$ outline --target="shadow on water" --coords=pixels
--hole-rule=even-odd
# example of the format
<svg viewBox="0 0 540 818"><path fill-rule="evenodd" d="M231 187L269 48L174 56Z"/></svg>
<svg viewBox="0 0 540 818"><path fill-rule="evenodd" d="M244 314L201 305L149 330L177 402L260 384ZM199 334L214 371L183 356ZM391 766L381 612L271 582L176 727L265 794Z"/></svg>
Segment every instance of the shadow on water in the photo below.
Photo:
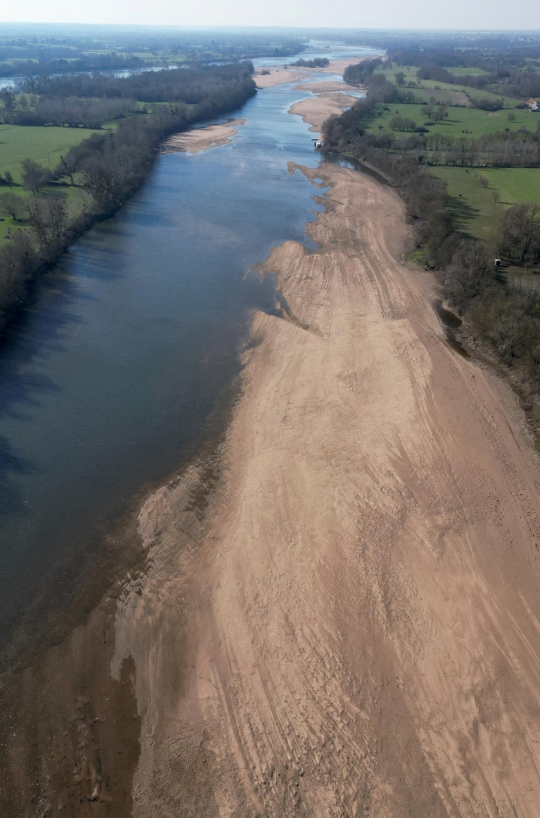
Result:
<svg viewBox="0 0 540 818"><path fill-rule="evenodd" d="M313 246L304 228L320 208L313 201L314 188L301 172L288 173L287 161L315 167L321 158L314 152L307 124L286 112L303 95L292 90L270 89L246 104L246 124L232 144L192 156L185 154L162 155L139 193L112 219L98 225L70 249L57 267L40 281L0 347L0 556L0 655L4 653L3 667L13 662L14 646L38 636L45 642L59 640L75 596L89 608L122 559L117 537L109 535L116 521L130 515L144 488L162 482L190 458L228 415L241 368L240 353L249 341L250 318L254 309L281 316L287 305L276 291L276 277L244 273L264 260L274 247L289 239ZM207 495L192 498L203 514Z"/></svg>

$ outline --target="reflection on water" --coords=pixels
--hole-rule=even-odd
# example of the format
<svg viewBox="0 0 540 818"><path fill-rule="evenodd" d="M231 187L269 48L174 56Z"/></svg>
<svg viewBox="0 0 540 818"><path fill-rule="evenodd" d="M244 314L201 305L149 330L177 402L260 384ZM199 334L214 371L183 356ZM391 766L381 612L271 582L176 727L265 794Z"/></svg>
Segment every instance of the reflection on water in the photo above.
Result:
<svg viewBox="0 0 540 818"><path fill-rule="evenodd" d="M161 156L145 186L118 215L96 228L74 246L54 271L43 278L0 350L0 550L1 634L6 642L30 604L61 563L66 585L75 581L74 564L83 572L92 557L96 535L125 509L130 497L146 483L162 479L177 467L189 451L216 399L239 370L238 350L245 341L252 309L275 310L274 281L244 274L277 244L290 239L306 242L305 225L313 216L315 190L300 172L288 173L288 160L316 167L320 157L313 151L309 126L287 112L292 103L306 96L288 86L264 90L241 110L247 121L232 144L194 155L178 153ZM73 558L67 571L65 554Z"/></svg>

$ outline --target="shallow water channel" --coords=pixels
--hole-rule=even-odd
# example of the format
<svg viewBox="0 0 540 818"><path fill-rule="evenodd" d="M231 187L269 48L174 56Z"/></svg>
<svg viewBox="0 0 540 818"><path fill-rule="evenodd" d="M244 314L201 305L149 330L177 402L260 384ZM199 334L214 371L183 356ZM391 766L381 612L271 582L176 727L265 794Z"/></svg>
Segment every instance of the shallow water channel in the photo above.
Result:
<svg viewBox="0 0 540 818"><path fill-rule="evenodd" d="M0 346L0 650L7 645L28 609L60 570L65 572L65 583L73 583L74 572L66 569L66 554L84 573L96 541L111 521L120 517L141 486L158 482L178 468L200 436L205 419L239 369L239 352L247 340L252 309L275 311L275 281L245 273L265 258L272 247L290 239L308 242L304 228L319 208L311 198L319 192L298 172L288 173L289 160L314 167L319 162L307 124L287 113L292 103L307 96L289 85L262 90L236 115L247 119L234 143L197 154L162 154L144 185L116 217L98 226L71 248L57 268L41 280L20 317ZM62 604L54 598L46 604Z"/></svg>

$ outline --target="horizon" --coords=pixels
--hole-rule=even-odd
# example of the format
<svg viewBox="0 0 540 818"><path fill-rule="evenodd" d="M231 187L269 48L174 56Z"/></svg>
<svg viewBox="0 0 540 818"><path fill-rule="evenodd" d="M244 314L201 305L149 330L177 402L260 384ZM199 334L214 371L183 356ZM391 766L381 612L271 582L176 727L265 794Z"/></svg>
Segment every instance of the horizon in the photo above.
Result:
<svg viewBox="0 0 540 818"><path fill-rule="evenodd" d="M345 32L381 32L390 33L413 32L422 32L426 31L443 34L456 33L507 33L540 34L540 29L522 28L482 28L464 27L458 28L426 26L401 27L329 26L285 25L281 26L270 24L231 25L215 24L140 23L94 22L74 22L63 20L53 20L49 21L37 20L33 21L17 20L0 20L0 26L50 26L115 28L128 29L132 28L151 29L170 29L199 31L203 30L255 31L266 30L286 32L290 31L310 33L315 31L341 34Z"/></svg>
<svg viewBox="0 0 540 818"><path fill-rule="evenodd" d="M369 4L355 5L349 0L336 0L331 9L321 0L298 0L292 4L282 0L278 0L270 7L259 0L238 0L230 5L218 0L208 0L203 9L196 7L184 7L180 9L170 0L156 0L151 9L141 0L134 0L128 4L123 0L98 0L83 7L64 0L54 0L46 5L36 0L25 0L19 7L17 20L11 19L12 9L0 13L0 25L99 25L178 28L189 29L235 28L325 29L367 31L492 32L540 32L540 4L525 0L518 0L510 6L500 0L463 0L435 5L428 0L419 0L413 5L404 6L399 0L382 0L375 7ZM319 25L313 25L313 18L325 21ZM392 20L392 27L388 27L388 20ZM515 20L522 24L516 28Z"/></svg>

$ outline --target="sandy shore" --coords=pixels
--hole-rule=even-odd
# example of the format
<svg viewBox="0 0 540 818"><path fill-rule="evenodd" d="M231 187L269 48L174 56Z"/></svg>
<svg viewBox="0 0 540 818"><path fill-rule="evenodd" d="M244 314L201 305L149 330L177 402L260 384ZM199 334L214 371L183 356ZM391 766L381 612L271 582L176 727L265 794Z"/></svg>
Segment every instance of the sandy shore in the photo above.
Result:
<svg viewBox="0 0 540 818"><path fill-rule="evenodd" d="M449 348L432 305L429 279L406 268L401 260L409 240L402 202L393 190L363 175L328 163L314 170L289 167L312 180L314 195L324 194L325 210L308 229L318 248L314 253L294 241L275 248L260 270L276 273L288 307L281 317L256 312L252 328L253 342L245 354L241 396L222 446L145 500L137 527L148 554L147 568L93 615L87 628L51 654L39 682L47 691L60 671L102 646L112 683L96 669L91 692L80 691L76 712L67 682L39 706L35 771L24 767L23 734L9 735L7 757L12 775L36 777L35 815L234 818L336 818L359 815L386 818L536 818L540 801L540 595L540 470L515 399L499 381ZM78 782L65 812L51 801L51 776L70 770ZM53 741L55 703L72 714L73 731ZM36 689L26 681L18 695L20 708L35 706ZM110 755L125 752L125 763L115 767ZM123 689L122 708L113 704Z"/></svg>
<svg viewBox="0 0 540 818"><path fill-rule="evenodd" d="M332 187L325 197L327 211L308 229L320 248L312 253L293 241L275 249L263 268L276 273L290 311L282 318L257 313L253 323L254 346L246 354L242 396L220 456L221 479L202 514L193 501L205 464L151 497L141 513L140 531L152 552L152 567L143 583L124 598L117 619L114 673L132 656L143 739L134 790L137 816L161 814L304 816L372 815L429 818L511 815L536 817L540 793L540 691L536 680L540 658L539 474L537 458L519 424L517 403L491 377L450 349L433 310L424 278L418 278L399 261L408 241L403 206L395 193L366 176L325 164L314 171L295 169Z"/></svg>
<svg viewBox="0 0 540 818"><path fill-rule="evenodd" d="M229 143L237 133L237 128L245 123L245 119L236 119L220 125L212 125L188 131L173 135L164 143L163 152L168 153L179 151L186 151L192 153L198 153L199 151Z"/></svg>

